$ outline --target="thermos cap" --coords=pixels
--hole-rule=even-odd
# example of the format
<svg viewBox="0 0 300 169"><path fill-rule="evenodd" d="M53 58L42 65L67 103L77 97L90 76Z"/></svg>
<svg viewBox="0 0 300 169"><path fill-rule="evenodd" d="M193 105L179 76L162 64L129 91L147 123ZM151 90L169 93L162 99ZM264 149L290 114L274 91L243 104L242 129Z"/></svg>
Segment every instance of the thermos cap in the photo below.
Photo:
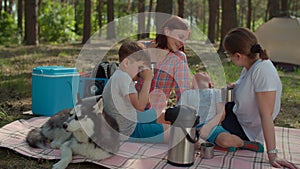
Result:
<svg viewBox="0 0 300 169"><path fill-rule="evenodd" d="M165 115L165 120L171 122L172 125L182 127L195 127L199 122L199 117L197 114L196 110L190 107L182 105L178 105L180 106L172 107L167 109Z"/></svg>

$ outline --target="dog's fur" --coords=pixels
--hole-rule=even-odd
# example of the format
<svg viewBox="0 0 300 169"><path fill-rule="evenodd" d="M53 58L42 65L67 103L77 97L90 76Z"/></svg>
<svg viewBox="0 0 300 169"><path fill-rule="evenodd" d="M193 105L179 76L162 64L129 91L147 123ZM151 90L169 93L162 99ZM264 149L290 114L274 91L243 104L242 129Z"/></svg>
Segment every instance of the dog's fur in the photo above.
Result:
<svg viewBox="0 0 300 169"><path fill-rule="evenodd" d="M35 128L29 132L26 138L26 140L31 147L38 148L47 148L48 143L50 143L50 147L53 148L58 149L64 142L70 138L72 134L71 132L67 132L63 127L64 122L69 118L73 118L76 116L70 116L70 113L71 109L66 109L59 112L53 116L44 124L39 128Z"/></svg>
<svg viewBox="0 0 300 169"><path fill-rule="evenodd" d="M53 169L65 169L71 161L73 154L81 155L92 160L100 160L109 157L114 153L118 151L120 142L119 133L119 128L116 120L111 117L104 112L103 111L103 102L101 98L97 105L93 105L90 101L79 100L76 106L70 111L68 119L65 117L63 112L58 113L57 115L50 118L41 128L32 130L28 135L26 139L30 146L44 148L46 142L51 141L50 146L54 148L60 147L61 153L61 160L53 165Z"/></svg>

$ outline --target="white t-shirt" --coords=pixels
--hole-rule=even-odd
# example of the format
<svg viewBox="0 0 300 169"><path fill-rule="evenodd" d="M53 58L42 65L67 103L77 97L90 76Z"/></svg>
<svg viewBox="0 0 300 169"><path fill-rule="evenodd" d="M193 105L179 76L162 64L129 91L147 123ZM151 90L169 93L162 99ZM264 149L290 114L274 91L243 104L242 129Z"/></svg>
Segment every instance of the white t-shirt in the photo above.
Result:
<svg viewBox="0 0 300 169"><path fill-rule="evenodd" d="M119 126L120 133L124 135L121 135L121 140L127 140L134 130L136 126L137 118L137 114L136 110L132 105L129 99L128 95L132 93L137 93L134 82L130 76L127 73L120 70L116 70L105 86L102 96L103 96L103 99L104 111L111 115L114 119L115 118Z"/></svg>
<svg viewBox="0 0 300 169"><path fill-rule="evenodd" d="M263 60L259 59L254 63L248 71L244 68L239 78L233 91L234 93L234 97L235 105L233 109L237 117L239 122L248 138L252 141L255 141L263 143L264 141L262 126L255 93L258 92L272 91L276 91L276 97L273 115L273 120L277 116L280 110L281 99L282 87L281 81L277 72L277 71L270 60Z"/></svg>
<svg viewBox="0 0 300 169"><path fill-rule="evenodd" d="M184 105L189 106L196 110L200 118L199 125L204 124L211 120L217 113L217 109L216 104L222 102L222 100L221 89L193 89L191 90L185 90L182 94L179 102L177 103L180 105Z"/></svg>

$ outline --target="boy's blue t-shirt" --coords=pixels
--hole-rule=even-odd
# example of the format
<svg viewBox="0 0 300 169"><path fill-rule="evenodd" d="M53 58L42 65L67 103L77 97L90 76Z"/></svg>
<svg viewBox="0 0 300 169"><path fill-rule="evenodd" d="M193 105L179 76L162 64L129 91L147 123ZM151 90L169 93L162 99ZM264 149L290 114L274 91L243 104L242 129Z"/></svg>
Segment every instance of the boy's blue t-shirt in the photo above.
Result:
<svg viewBox="0 0 300 169"><path fill-rule="evenodd" d="M206 89L198 89L186 90L182 93L180 101L177 103L180 105L184 105L189 106L195 109L197 112L200 118L199 125L201 125L201 126L211 120L217 113L217 103L223 102L222 96L221 89L213 89L210 88Z"/></svg>

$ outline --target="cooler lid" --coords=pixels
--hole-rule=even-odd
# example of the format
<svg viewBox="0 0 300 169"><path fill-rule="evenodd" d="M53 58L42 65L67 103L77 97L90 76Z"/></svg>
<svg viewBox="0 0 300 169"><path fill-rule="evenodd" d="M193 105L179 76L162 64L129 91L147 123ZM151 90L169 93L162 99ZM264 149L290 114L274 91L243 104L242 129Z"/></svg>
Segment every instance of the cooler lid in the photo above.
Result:
<svg viewBox="0 0 300 169"><path fill-rule="evenodd" d="M33 68L33 74L48 75L63 75L74 74L78 74L78 73L76 68L68 68L61 66L41 66Z"/></svg>

